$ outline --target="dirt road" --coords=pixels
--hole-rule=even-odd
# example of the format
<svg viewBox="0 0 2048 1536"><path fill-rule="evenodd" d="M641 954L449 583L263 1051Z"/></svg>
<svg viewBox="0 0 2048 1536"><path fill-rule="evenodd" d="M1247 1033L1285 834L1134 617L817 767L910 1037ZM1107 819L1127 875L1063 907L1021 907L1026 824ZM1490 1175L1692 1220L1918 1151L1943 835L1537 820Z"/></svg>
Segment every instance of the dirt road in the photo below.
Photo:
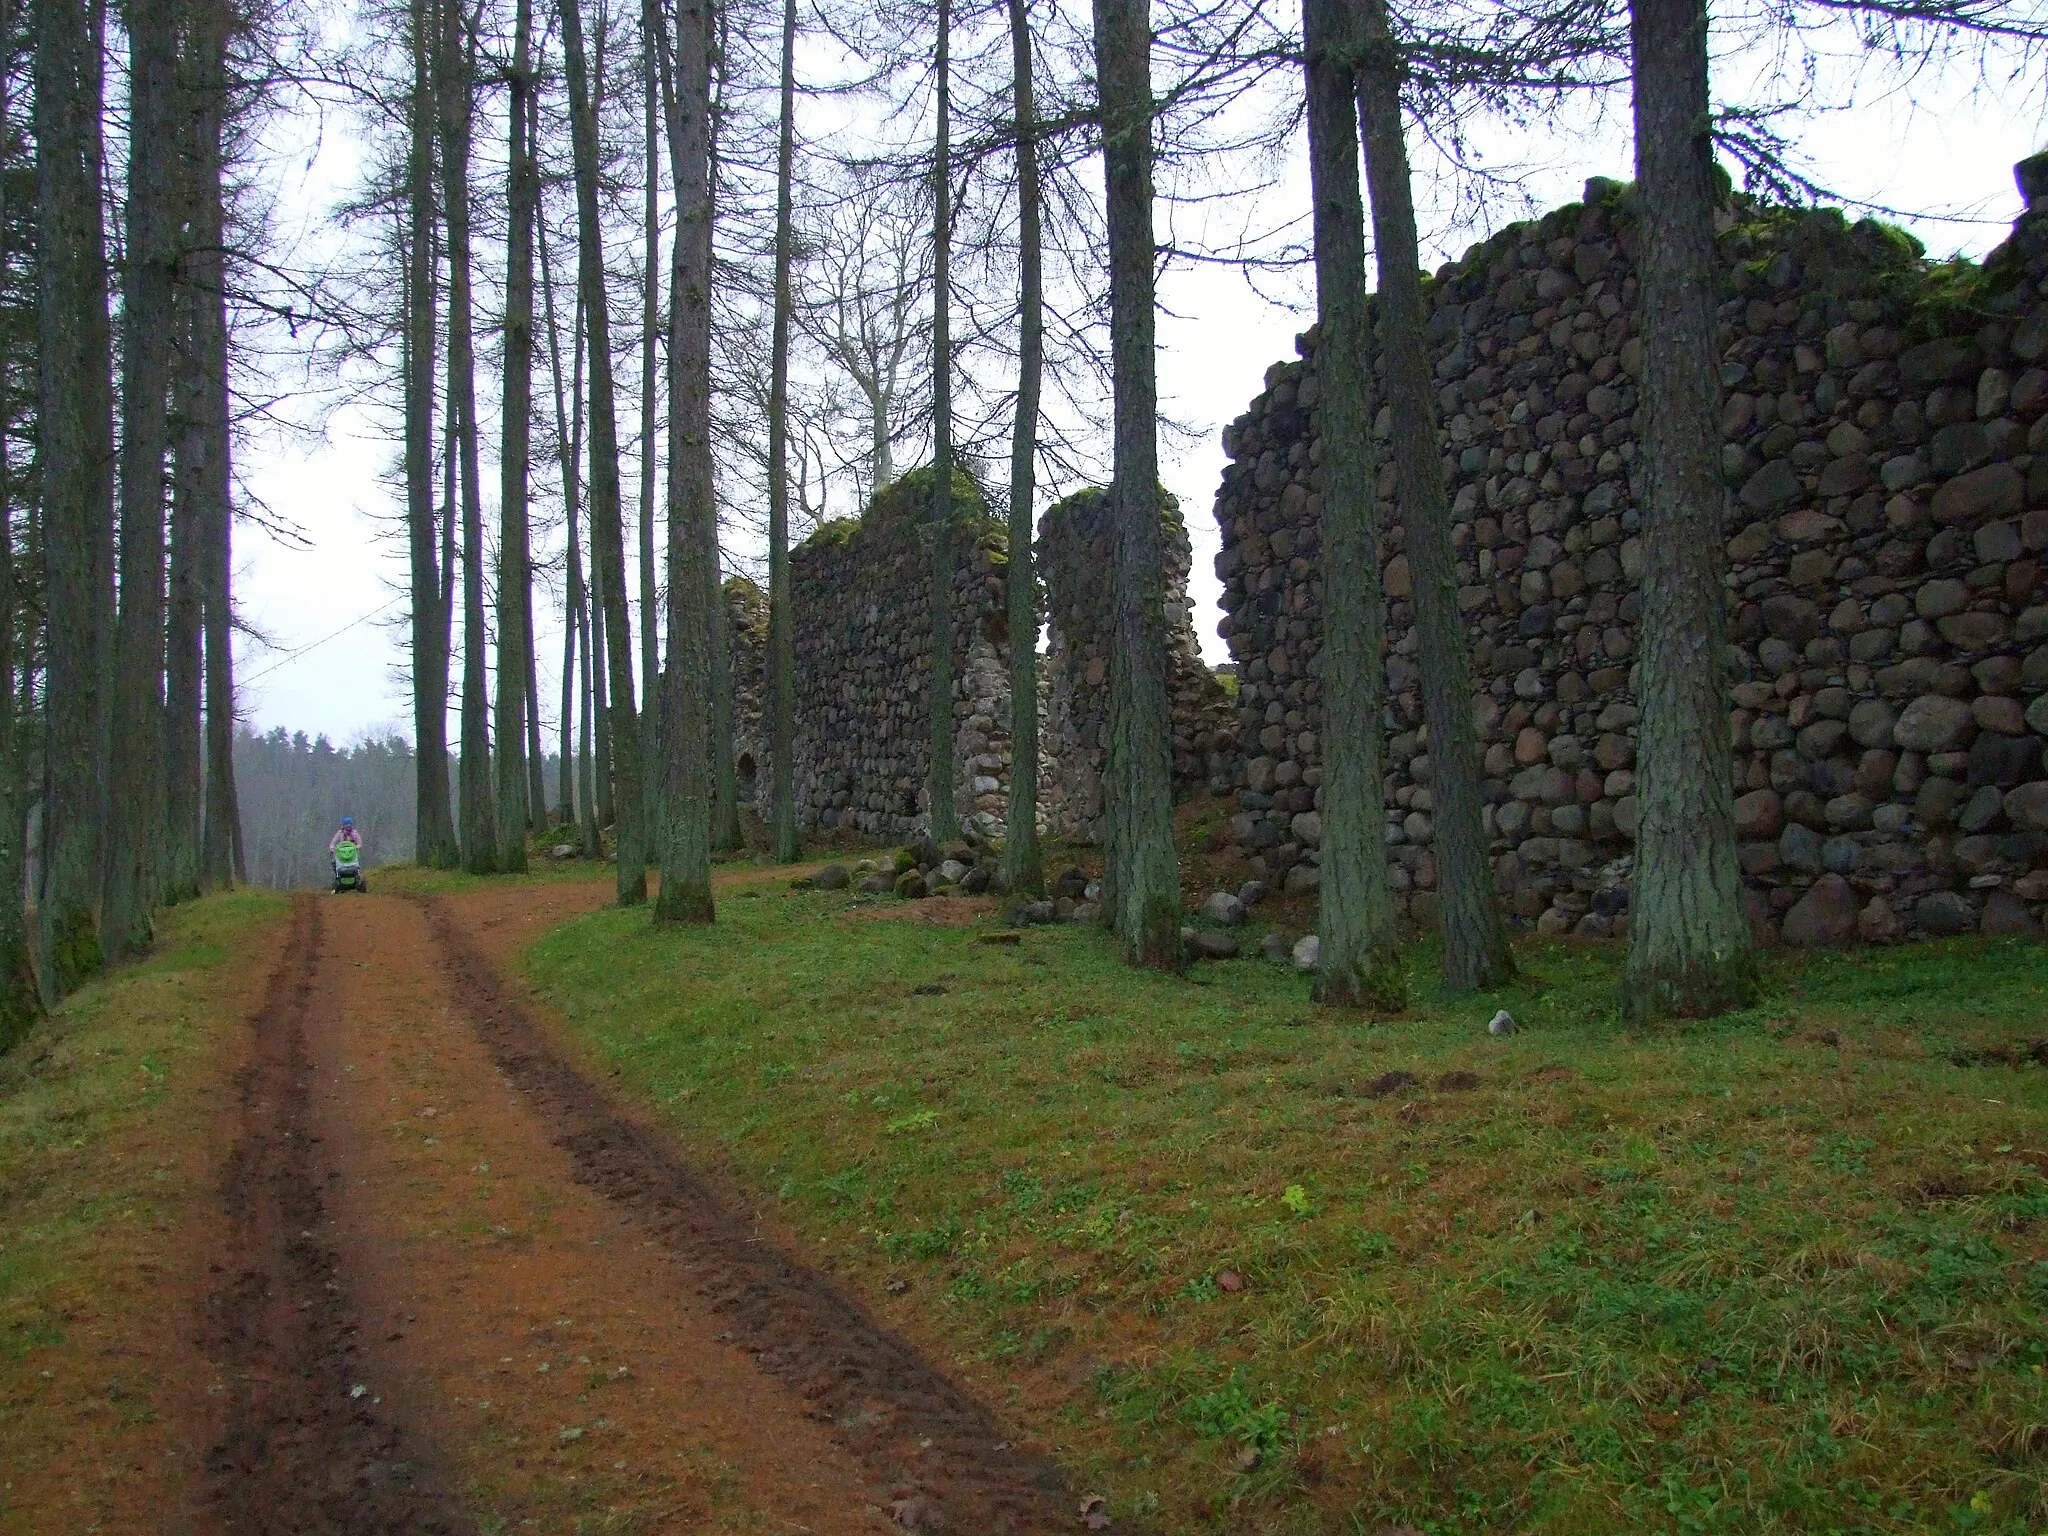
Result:
<svg viewBox="0 0 2048 1536"><path fill-rule="evenodd" d="M601 887L532 885L451 904L384 896L303 899L241 1070L222 1188L222 1234L201 1340L218 1373L209 1492L220 1529L235 1532L745 1531L843 1533L912 1529L983 1533L1074 1528L1076 1503L1052 1464L1016 1446L1002 1422L822 1276L799 1265L722 1206L659 1135L582 1074L494 961L533 931L603 898Z"/></svg>

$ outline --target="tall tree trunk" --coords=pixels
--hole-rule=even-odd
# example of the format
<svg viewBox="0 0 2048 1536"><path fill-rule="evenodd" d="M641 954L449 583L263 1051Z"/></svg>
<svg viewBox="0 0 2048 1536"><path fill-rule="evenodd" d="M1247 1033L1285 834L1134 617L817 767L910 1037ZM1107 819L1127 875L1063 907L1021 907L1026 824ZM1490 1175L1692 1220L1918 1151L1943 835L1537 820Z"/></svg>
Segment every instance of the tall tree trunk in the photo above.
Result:
<svg viewBox="0 0 2048 1536"><path fill-rule="evenodd" d="M717 633L712 611L715 574L716 516L710 434L710 309L712 241L711 0L678 0L674 59L663 58L664 99L678 227L672 258L669 357L669 613L663 732L665 783L660 892L655 921L704 923L716 919L710 881L712 838L714 686L712 655Z"/></svg>
<svg viewBox="0 0 2048 1536"><path fill-rule="evenodd" d="M530 655L530 563L528 506L532 426L533 254L539 175L531 154L534 81L530 58L531 0L519 0L515 8L513 59L510 74L507 207L508 213L505 331L502 393L501 518L497 592L497 713L496 803L499 869L521 873L527 868L527 671Z"/></svg>
<svg viewBox="0 0 2048 1536"><path fill-rule="evenodd" d="M1419 268L1419 249L1400 96L1405 67L1388 22L1385 0L1360 0L1363 31L1357 89L1378 261L1383 384L1390 403L1397 493L1413 575L1413 597L1420 650L1435 832L1433 845L1444 940L1442 967L1447 985L1459 990L1497 987L1513 977L1514 965L1494 884L1483 818L1483 791L1468 653L1457 601L1458 582L1451 540L1451 520L1439 446Z"/></svg>
<svg viewBox="0 0 2048 1536"><path fill-rule="evenodd" d="M608 692L609 653L606 636L603 575L594 526L589 531L589 558L586 564L587 644L592 661L592 689L594 716L593 765L595 780L593 807L599 827L617 827L617 784L613 772L612 723ZM593 509L586 507L587 520L594 521Z"/></svg>
<svg viewBox="0 0 2048 1536"><path fill-rule="evenodd" d="M116 630L105 880L101 910L101 941L108 959L125 959L147 948L160 895L159 851L164 828L165 469L169 444L168 399L180 222L176 206L175 79L178 28L170 0L127 0L130 139L127 182L123 307L120 508L120 601Z"/></svg>
<svg viewBox="0 0 2048 1536"><path fill-rule="evenodd" d="M437 544L434 426L436 379L438 261L434 142L436 119L432 61L438 48L438 17L431 0L414 0L409 26L413 68L407 191L404 461L410 570L412 687L415 740L415 859L420 866L456 868L461 859L451 809L447 741L448 645L449 623Z"/></svg>
<svg viewBox="0 0 2048 1536"><path fill-rule="evenodd" d="M578 527L580 426L572 439L565 408L560 338L555 305L549 240L544 217L540 222L539 252L559 465L562 479L566 526L565 546L564 643L562 670L558 796L558 820L566 826L575 819L577 802L574 775L575 757L573 727L577 694L575 680L581 628L582 579ZM576 319L578 359L580 363L580 309Z"/></svg>
<svg viewBox="0 0 2048 1536"><path fill-rule="evenodd" d="M192 355L192 315L195 297L188 280L175 297L174 400L172 439L174 462L171 514L164 751L165 825L162 837L161 890L166 904L188 900L198 895L202 792L202 553L199 547L199 489L195 479L205 451L198 439L201 382Z"/></svg>
<svg viewBox="0 0 2048 1536"><path fill-rule="evenodd" d="M1732 767L1723 648L1724 490L1719 473L1719 374L1706 0L1631 0L1643 363L1638 439L1645 562L1638 646L1640 721L1636 770L1639 811L1625 994L1627 1013L1637 1019L1711 1014L1741 1005L1753 992L1756 971L1735 842Z"/></svg>
<svg viewBox="0 0 2048 1536"><path fill-rule="evenodd" d="M643 250L638 537L640 683L643 706L640 716L645 807L643 824L652 838L660 825L659 708L658 696L659 660L655 530L658 456L655 451L657 406L657 337L660 321L659 131L658 126L656 40L661 23L658 5L649 0L642 13L644 199L643 204Z"/></svg>
<svg viewBox="0 0 2048 1536"><path fill-rule="evenodd" d="M950 0L938 0L935 57L937 127L933 163L933 330L932 375L934 448L934 487L928 539L928 600L932 642L929 675L928 822L931 839L942 844L958 837L953 664L954 556L952 494L952 382L950 330Z"/></svg>
<svg viewBox="0 0 2048 1536"><path fill-rule="evenodd" d="M473 45L459 0L443 0L441 67L438 83L444 212L447 230L449 275L448 378L454 412L461 523L463 667L460 704L461 732L459 756L462 867L472 874L488 874L497 868L499 853L492 782L484 594L482 510L474 373L471 221L469 206L469 165L474 108Z"/></svg>
<svg viewBox="0 0 2048 1536"><path fill-rule="evenodd" d="M732 648L731 611L724 585L716 504L702 526L708 580L713 700L711 737L713 798L711 843L714 852L743 849L745 842L739 811ZM722 198L719 145L729 87L730 52L727 46L731 6L714 1L712 21L712 72L707 144L709 204L705 238L705 269L715 277L715 229Z"/></svg>
<svg viewBox="0 0 2048 1536"><path fill-rule="evenodd" d="M646 847L641 833L645 807L635 709L632 658L633 634L627 611L615 392L598 194L599 162L596 115L586 63L579 0L559 0L568 77L579 232L579 282L589 329L590 389L590 469L593 582L601 601L610 715L609 748L611 753L617 850L617 890L621 906L646 900Z"/></svg>
<svg viewBox="0 0 2048 1536"><path fill-rule="evenodd" d="M1113 394L1112 579L1114 615L1109 750L1117 928L1129 963L1176 969L1182 962L1178 868L1173 844L1170 715L1167 701L1162 538L1157 474L1152 137L1154 107L1149 74L1150 32L1146 0L1094 0L1094 37L1103 131L1108 230Z"/></svg>
<svg viewBox="0 0 2048 1536"><path fill-rule="evenodd" d="M1043 891L1043 862L1037 830L1038 714L1036 653L1038 629L1034 559L1035 463L1043 358L1042 210L1036 136L1032 50L1025 0L1009 0L1017 145L1018 202L1020 227L1018 388L1011 447L1011 481L1007 604L1012 696L1012 766L1004 867L1011 891L1034 895Z"/></svg>
<svg viewBox="0 0 2048 1536"><path fill-rule="evenodd" d="M195 98L191 111L193 143L190 255L186 264L191 298L189 360L194 382L188 443L193 463L191 479L204 663L205 761L200 881L203 890L221 890L246 877L234 760L235 710L232 635L232 486L223 173L225 116L230 92L227 51L234 14L227 0L199 0L190 31Z"/></svg>
<svg viewBox="0 0 2048 1536"><path fill-rule="evenodd" d="M27 689L17 687L17 631L19 595L15 569L15 482L7 414L0 410L0 1051L22 1037L41 1012L41 1001L35 975L23 893L27 847L26 802L18 713ZM12 119L11 73L0 74L0 145L11 143ZM0 38L13 40L17 14L11 0L0 0ZM0 291L5 291L9 280L8 244L0 237ZM4 179L0 181L0 233L8 228Z"/></svg>
<svg viewBox="0 0 2048 1536"><path fill-rule="evenodd" d="M1317 355L1321 390L1323 575L1322 697L1324 756L1319 934L1322 950L1314 992L1319 1001L1380 1011L1398 1010L1406 999L1393 902L1387 876L1383 780L1384 608L1377 530L1363 233L1357 116L1353 74L1358 38L1343 0L1304 0L1305 68L1319 321Z"/></svg>
<svg viewBox="0 0 2048 1536"><path fill-rule="evenodd" d="M772 857L780 862L793 862L800 853L793 783L794 720L794 655L791 577L789 560L788 383L790 335L793 308L791 270L793 254L794 60L797 23L796 0L784 0L782 23L781 90L777 169L777 192L769 428L769 558L770 832Z"/></svg>
<svg viewBox="0 0 2048 1536"><path fill-rule="evenodd" d="M103 959L95 924L105 792L100 769L105 746L112 603L112 421L110 345L102 197L103 17L96 0L41 0L34 12L34 130L36 157L37 366L46 625L43 844L38 912L41 986L52 1003L74 989Z"/></svg>

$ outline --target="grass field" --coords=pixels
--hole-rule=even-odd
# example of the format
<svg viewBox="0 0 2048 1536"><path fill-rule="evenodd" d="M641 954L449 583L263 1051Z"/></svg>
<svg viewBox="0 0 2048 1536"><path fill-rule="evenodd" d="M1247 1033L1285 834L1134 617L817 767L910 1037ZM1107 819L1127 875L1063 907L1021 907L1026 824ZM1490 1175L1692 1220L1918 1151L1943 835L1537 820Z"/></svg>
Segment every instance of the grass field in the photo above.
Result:
<svg viewBox="0 0 2048 1536"><path fill-rule="evenodd" d="M601 911L541 940L527 963L576 1033L702 1157L761 1198L775 1221L912 1335L944 1352L1061 1452L1129 1529L1278 1531L2045 1531L2048 1514L2048 951L2025 941L1967 941L1772 962L1767 1000L1752 1012L1673 1033L1631 1034L1618 1021L1618 949L1527 943L1523 986L1459 999L1434 990L1432 956L1416 952L1414 1016L1371 1026L1309 1005L1305 977L1256 959L1205 967L1185 980L1124 970L1099 931L1029 929L1014 948L980 942L981 928L874 919L902 903L783 889L778 879L723 898L716 931L651 931L644 912ZM1523 1028L1496 1040L1484 1022L1504 1005Z"/></svg>
<svg viewBox="0 0 2048 1536"><path fill-rule="evenodd" d="M204 1449L170 1435L159 1408L166 1393L187 1399L207 1384L174 1290L193 1261L189 1218L209 1203L206 1124L232 1099L225 1078L232 1045L268 979L270 945L286 908L276 893L241 891L161 913L153 956L86 986L0 1061L0 1396L10 1428L0 1440L0 1532L186 1530L186 1512L165 1491L193 1487Z"/></svg>

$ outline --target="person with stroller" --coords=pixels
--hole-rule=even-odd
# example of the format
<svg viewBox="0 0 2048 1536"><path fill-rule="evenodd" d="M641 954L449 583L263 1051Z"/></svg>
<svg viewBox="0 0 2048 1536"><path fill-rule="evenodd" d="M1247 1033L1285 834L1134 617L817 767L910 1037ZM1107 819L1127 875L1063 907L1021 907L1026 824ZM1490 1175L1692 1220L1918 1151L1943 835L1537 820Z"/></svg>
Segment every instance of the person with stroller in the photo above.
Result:
<svg viewBox="0 0 2048 1536"><path fill-rule="evenodd" d="M351 816L344 815L338 829L330 840L329 851L335 891L340 891L349 883L360 889L367 889L361 872L362 842Z"/></svg>

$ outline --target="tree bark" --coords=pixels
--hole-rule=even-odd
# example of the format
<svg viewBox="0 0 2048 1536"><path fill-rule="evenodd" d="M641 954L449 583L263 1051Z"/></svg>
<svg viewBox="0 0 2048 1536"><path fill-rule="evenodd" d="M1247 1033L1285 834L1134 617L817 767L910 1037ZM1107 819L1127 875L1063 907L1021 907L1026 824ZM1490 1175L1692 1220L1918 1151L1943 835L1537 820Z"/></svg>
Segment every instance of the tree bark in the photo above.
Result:
<svg viewBox="0 0 2048 1536"><path fill-rule="evenodd" d="M951 296L950 123L950 0L938 0L935 56L937 125L933 164L933 334L932 367L934 447L933 499L928 540L931 655L929 671L928 826L931 839L940 845L959 836L956 796L953 656L954 560L952 490L952 364L949 317Z"/></svg>
<svg viewBox="0 0 2048 1536"><path fill-rule="evenodd" d="M1044 885L1043 859L1037 829L1038 713L1036 656L1038 631L1034 561L1035 464L1043 363L1042 213L1034 98L1032 49L1025 0L1009 0L1020 229L1019 274L1019 372L1011 448L1011 487L1008 536L1007 616L1011 666L1012 720L1011 790L1005 841L1005 870L1010 891L1037 896Z"/></svg>
<svg viewBox="0 0 2048 1536"><path fill-rule="evenodd" d="M190 290L190 366L195 380L187 438L193 458L194 540L197 559L204 670L205 756L200 882L203 890L224 890L245 876L234 759L235 701L232 637L232 479L223 174L225 117L230 87L226 53L234 14L225 0L200 0L191 28L194 79L191 254L186 264Z"/></svg>
<svg viewBox="0 0 2048 1536"><path fill-rule="evenodd" d="M644 706L640 716L646 827L651 838L659 826L659 710L658 697L659 659L655 529L657 481L656 429L657 399L657 335L661 323L659 266L660 246L656 40L661 23L658 5L648 0L642 11L644 199L643 204L643 259L638 536L640 687Z"/></svg>
<svg viewBox="0 0 2048 1536"><path fill-rule="evenodd" d="M411 605L410 627L415 741L415 860L424 867L457 868L460 856L451 810L447 739L448 647L449 622L437 547L434 426L436 379L438 260L434 141L436 118L432 61L438 48L438 17L431 0L415 0L409 23L414 75L409 124L405 354L405 470Z"/></svg>
<svg viewBox="0 0 2048 1536"><path fill-rule="evenodd" d="M1393 902L1387 878L1383 781L1384 611L1377 532L1374 454L1357 120L1352 72L1358 42L1342 0L1304 0L1305 65L1319 321L1317 355L1321 387L1323 580L1325 613L1321 652L1324 761L1319 934L1322 946L1315 991L1318 1001L1378 1011L1397 1011L1406 1001Z"/></svg>
<svg viewBox="0 0 2048 1536"><path fill-rule="evenodd" d="M558 819L565 827L576 819L578 802L574 727L577 699L588 690L576 688L576 668L582 644L582 577L578 527L580 430L580 405L574 435L569 427L565 405L559 329L556 314L549 241L544 218L540 222L539 256L553 395L558 462L562 480L565 516L564 644L562 670L558 796ZM580 393L581 316L578 307L573 344L577 350L577 385Z"/></svg>
<svg viewBox="0 0 2048 1536"><path fill-rule="evenodd" d="M158 854L164 826L165 469L169 444L168 402L174 293L178 274L175 118L176 17L168 0L126 0L124 19L129 42L129 145L123 295L119 614L116 621L105 872L101 908L101 942L108 960L120 960L142 952L151 941L160 881Z"/></svg>
<svg viewBox="0 0 2048 1536"><path fill-rule="evenodd" d="M671 272L669 416L668 666L664 677L662 882L655 921L707 923L716 919L709 878L712 837L714 689L713 666L716 517L710 432L710 372L712 245L711 0L678 0L673 59L664 58L664 106L678 225Z"/></svg>
<svg viewBox="0 0 2048 1536"><path fill-rule="evenodd" d="M46 626L43 840L38 916L41 985L50 1003L70 993L103 959L94 915L100 888L106 722L112 605L112 386L102 194L103 16L95 0L43 0L34 11L34 133L36 149L37 377Z"/></svg>
<svg viewBox="0 0 2048 1536"><path fill-rule="evenodd" d="M448 375L454 418L461 522L463 667L460 708L461 734L459 751L461 846L463 868L474 875L495 871L499 855L492 778L485 624L481 490L474 371L471 220L469 206L469 166L474 109L473 46L459 0L443 0L441 69L438 84L444 213L447 230L449 278Z"/></svg>
<svg viewBox="0 0 2048 1536"><path fill-rule="evenodd" d="M0 1050L6 1049L27 1032L41 1012L23 893L27 847L26 792L18 713L27 690L18 686L16 641L20 599L14 556L16 486L6 412L0 412ZM0 145L12 142L12 73L0 77ZM12 40L17 16L11 0L0 0L0 36ZM6 291L9 273L7 243L0 238L0 291ZM0 180L0 230L7 228L6 187Z"/></svg>
<svg viewBox="0 0 2048 1536"><path fill-rule="evenodd" d="M793 196L796 0L784 0L782 23L781 88L777 170L777 195L769 421L769 569L770 831L772 856L779 862L793 862L800 854L793 781L794 723L794 654L791 574L789 564L788 379L792 313Z"/></svg>
<svg viewBox="0 0 2048 1536"><path fill-rule="evenodd" d="M743 849L745 840L740 818L734 730L736 717L731 659L731 614L722 576L722 555L714 495L710 515L703 520L704 556L710 588L707 598L711 629L712 701L711 753L713 790L711 843L714 853ZM716 265L711 255L721 200L719 143L728 86L729 53L726 46L731 7L713 4L707 158L708 162L709 213L706 230L706 269L715 281Z"/></svg>
<svg viewBox="0 0 2048 1536"><path fill-rule="evenodd" d="M615 390L598 194L599 156L596 115L586 63L579 0L559 0L569 89L579 232L579 282L589 334L591 528L593 552L593 582L602 606L603 655L607 684L619 903L632 906L647 899L646 846L642 834L645 803L634 701L632 630L627 610Z"/></svg>
<svg viewBox="0 0 2048 1536"><path fill-rule="evenodd" d="M1172 823L1170 714L1167 701L1162 539L1157 468L1152 141L1154 109L1149 70L1151 36L1146 0L1093 0L1094 42L1103 129L1109 264L1113 390L1112 582L1114 606L1108 768L1111 781L1114 920L1128 963L1174 969L1182 964L1180 893Z"/></svg>
<svg viewBox="0 0 2048 1536"><path fill-rule="evenodd" d="M507 207L508 217L501 446L501 518L497 592L497 713L496 803L499 869L521 873L527 868L527 669L530 653L530 563L528 507L532 425L533 253L539 174L530 150L535 81L530 60L531 0L519 0L515 8L513 59L510 74Z"/></svg>
<svg viewBox="0 0 2048 1536"><path fill-rule="evenodd" d="M195 298L188 279L175 296L173 450L164 751L165 825L162 840L161 891L167 905L198 896L203 772L203 684L200 519L197 472L205 451L198 438L202 382L194 365L191 322ZM183 136L186 154L190 153L189 133Z"/></svg>
<svg viewBox="0 0 2048 1536"><path fill-rule="evenodd" d="M1639 813L1625 989L1626 1011L1635 1019L1713 1014L1738 1006L1752 996L1756 970L1735 843L1732 764L1723 651L1724 490L1719 473L1719 372L1706 0L1631 0L1643 376L1638 413L1639 488L1645 556L1637 667L1641 710L1636 764Z"/></svg>
<svg viewBox="0 0 2048 1536"><path fill-rule="evenodd" d="M1412 569L1415 622L1419 643L1435 828L1433 846L1443 933L1442 971L1447 984L1456 991L1497 987L1512 979L1515 969L1494 883L1483 817L1483 788L1468 653L1457 601L1458 580L1451 540L1451 520L1436 424L1434 383L1427 344L1418 241L1400 94L1405 68L1391 32L1384 0L1358 0L1362 31L1357 86L1380 282L1381 380L1389 398L1397 495Z"/></svg>

